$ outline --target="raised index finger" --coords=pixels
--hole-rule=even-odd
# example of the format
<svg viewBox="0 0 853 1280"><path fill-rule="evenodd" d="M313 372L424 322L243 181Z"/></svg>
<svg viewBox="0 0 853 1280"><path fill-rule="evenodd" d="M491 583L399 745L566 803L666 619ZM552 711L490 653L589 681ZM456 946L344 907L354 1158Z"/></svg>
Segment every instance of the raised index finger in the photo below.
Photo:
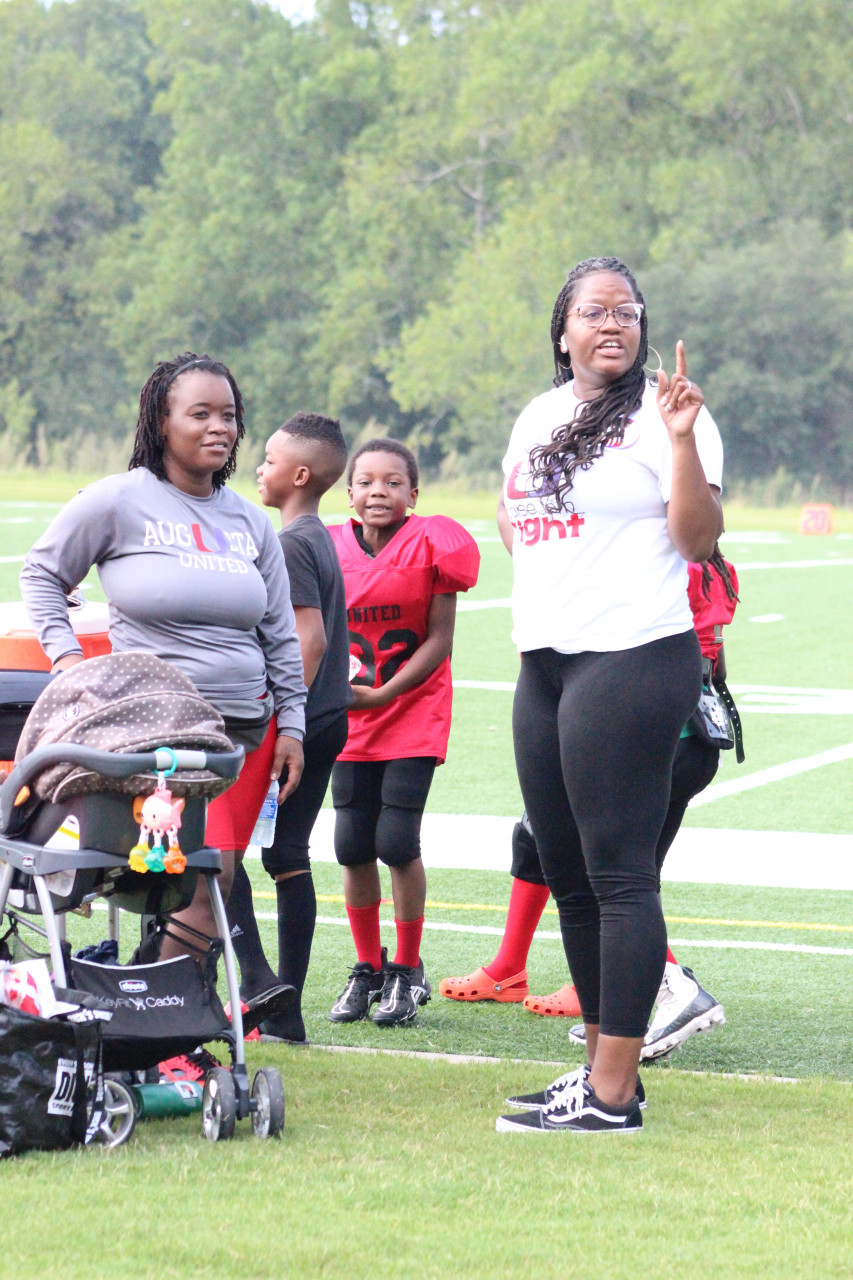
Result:
<svg viewBox="0 0 853 1280"><path fill-rule="evenodd" d="M678 340L676 346L676 373L687 377L687 373L686 360L683 341Z"/></svg>

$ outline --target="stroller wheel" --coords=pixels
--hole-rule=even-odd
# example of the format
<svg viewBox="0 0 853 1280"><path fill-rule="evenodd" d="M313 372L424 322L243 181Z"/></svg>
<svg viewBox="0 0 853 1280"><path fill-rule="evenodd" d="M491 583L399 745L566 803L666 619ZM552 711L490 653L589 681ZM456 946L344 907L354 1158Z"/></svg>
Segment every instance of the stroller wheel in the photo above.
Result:
<svg viewBox="0 0 853 1280"><path fill-rule="evenodd" d="M204 1134L210 1141L227 1140L233 1136L235 1129L237 1108L235 1087L230 1073L226 1068L216 1067L206 1076L202 1100L202 1115Z"/></svg>
<svg viewBox="0 0 853 1280"><path fill-rule="evenodd" d="M254 1078L251 1092L252 1106L252 1122L255 1135L262 1139L271 1137L280 1138L284 1126L285 1112L285 1096L280 1074L276 1068L260 1068Z"/></svg>
<svg viewBox="0 0 853 1280"><path fill-rule="evenodd" d="M127 1141L133 1133L136 1122L136 1109L132 1093L121 1081L107 1077L104 1082L104 1117L97 1133L97 1140L103 1145L109 1148L118 1147Z"/></svg>

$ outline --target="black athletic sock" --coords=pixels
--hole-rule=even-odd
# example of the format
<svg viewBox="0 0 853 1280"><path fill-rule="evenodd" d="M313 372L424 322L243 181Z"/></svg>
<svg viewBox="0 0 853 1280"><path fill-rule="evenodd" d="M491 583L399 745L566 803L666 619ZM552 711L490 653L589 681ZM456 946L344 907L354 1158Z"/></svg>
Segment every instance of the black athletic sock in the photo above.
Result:
<svg viewBox="0 0 853 1280"><path fill-rule="evenodd" d="M294 986L301 997L309 962L316 918L316 898L313 876L308 872L295 875L276 883L278 916L279 966L279 980ZM299 1041L306 1039L299 1000L283 1014L262 1024L261 1030L290 1040Z"/></svg>
<svg viewBox="0 0 853 1280"><path fill-rule="evenodd" d="M280 981L293 985L301 995L303 989L309 963L316 919L316 896L312 873L306 872L276 882Z"/></svg>
<svg viewBox="0 0 853 1280"><path fill-rule="evenodd" d="M253 908L251 884L244 866L241 862L236 865L232 888L226 907L232 942L239 965L241 978L240 991L244 1001L250 1000L271 987L278 985L278 980L264 953Z"/></svg>

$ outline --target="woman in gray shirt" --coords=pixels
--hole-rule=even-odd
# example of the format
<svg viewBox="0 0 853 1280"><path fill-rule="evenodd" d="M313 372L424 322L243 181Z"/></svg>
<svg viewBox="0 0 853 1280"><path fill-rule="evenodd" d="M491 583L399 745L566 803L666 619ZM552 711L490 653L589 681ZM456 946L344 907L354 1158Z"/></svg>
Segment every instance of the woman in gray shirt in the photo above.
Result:
<svg viewBox="0 0 853 1280"><path fill-rule="evenodd" d="M223 851L222 893L227 900L236 857L241 859L271 780L281 778L280 802L295 790L302 772L305 687L284 556L267 514L226 487L244 431L242 398L230 370L208 357L190 353L158 365L141 393L136 438L128 472L92 484L73 498L29 552L21 576L21 592L42 644L58 672L82 660L82 652L69 621L65 595L96 567L110 607L110 637L114 651L146 650L178 666L225 718L227 733L248 748L240 781L209 805L206 840ZM216 934L207 895L203 890L179 920L208 937ZM162 954L180 949L167 937Z"/></svg>

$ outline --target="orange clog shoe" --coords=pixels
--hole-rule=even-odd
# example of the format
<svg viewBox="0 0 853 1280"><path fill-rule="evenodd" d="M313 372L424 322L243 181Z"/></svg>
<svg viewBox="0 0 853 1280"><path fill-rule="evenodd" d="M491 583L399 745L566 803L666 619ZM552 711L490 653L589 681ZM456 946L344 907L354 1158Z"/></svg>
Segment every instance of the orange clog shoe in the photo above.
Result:
<svg viewBox="0 0 853 1280"><path fill-rule="evenodd" d="M444 978L439 985L439 993L448 998L460 1001L477 1001L490 1000L498 1002L521 1002L528 996L529 990L526 970L498 982L488 974L483 967L464 977Z"/></svg>
<svg viewBox="0 0 853 1280"><path fill-rule="evenodd" d="M523 1007L529 1012L544 1016L570 1017L576 1018L581 1016L581 1010L574 986L570 984L566 984L553 994L542 996L536 996L528 995L523 1002Z"/></svg>

